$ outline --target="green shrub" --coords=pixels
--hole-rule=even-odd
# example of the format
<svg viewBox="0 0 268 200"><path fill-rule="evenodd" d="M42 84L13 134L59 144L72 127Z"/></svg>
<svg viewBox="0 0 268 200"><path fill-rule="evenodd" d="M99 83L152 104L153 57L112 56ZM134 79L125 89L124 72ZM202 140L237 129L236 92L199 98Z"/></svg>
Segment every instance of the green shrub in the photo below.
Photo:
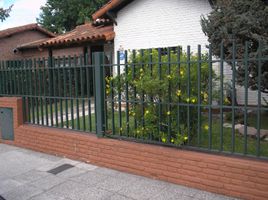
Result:
<svg viewBox="0 0 268 200"><path fill-rule="evenodd" d="M172 143L180 145L189 140L196 134L198 122L198 109L196 105L198 102L198 84L200 84L200 104L207 105L209 96L209 61L207 55L202 55L200 59L195 55L189 55L188 58L186 53L181 53L180 57L176 53L172 52L168 55L162 55L156 50L145 50L142 54L140 53L135 56L131 55L123 73L114 77L106 78L107 83L106 88L107 96L112 92L116 99L119 92L122 94L122 98L126 101L126 84L128 84L128 98L131 100L130 105L129 115L135 119L137 126L132 131L133 136L137 138L148 138L165 143ZM198 83L198 61L200 64L200 83ZM211 78L217 77L211 68ZM120 127L121 131L127 129L124 127ZM207 124L203 128L208 129Z"/></svg>

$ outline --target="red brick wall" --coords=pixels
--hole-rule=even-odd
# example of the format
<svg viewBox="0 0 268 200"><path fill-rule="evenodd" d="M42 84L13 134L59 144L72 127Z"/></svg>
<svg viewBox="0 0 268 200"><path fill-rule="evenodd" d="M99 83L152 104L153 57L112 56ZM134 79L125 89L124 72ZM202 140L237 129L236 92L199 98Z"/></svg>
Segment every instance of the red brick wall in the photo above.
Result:
<svg viewBox="0 0 268 200"><path fill-rule="evenodd" d="M22 147L79 160L90 163L119 170L162 180L192 187L213 192L245 199L268 199L268 162L254 160L207 154L164 147L103 138L98 138L94 135L78 133L73 131L50 128L42 128L37 126L27 125L22 125L15 128L15 140L12 144ZM0 98L0 106L10 105L12 106L16 104L20 107L22 102L14 98L9 100ZM21 121L22 117L20 112L18 108L14 117Z"/></svg>

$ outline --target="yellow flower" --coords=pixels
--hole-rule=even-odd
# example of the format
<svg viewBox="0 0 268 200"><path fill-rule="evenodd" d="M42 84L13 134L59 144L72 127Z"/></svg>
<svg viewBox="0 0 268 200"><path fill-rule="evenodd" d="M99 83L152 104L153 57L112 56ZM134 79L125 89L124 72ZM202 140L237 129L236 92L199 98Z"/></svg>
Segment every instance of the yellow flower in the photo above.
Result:
<svg viewBox="0 0 268 200"><path fill-rule="evenodd" d="M205 125L204 128L205 130L209 130L209 126L207 125Z"/></svg>
<svg viewBox="0 0 268 200"><path fill-rule="evenodd" d="M177 96L181 96L181 90L177 90L176 94Z"/></svg>
<svg viewBox="0 0 268 200"><path fill-rule="evenodd" d="M110 84L109 86L107 83L106 88L110 88Z"/></svg>
<svg viewBox="0 0 268 200"><path fill-rule="evenodd" d="M124 131L123 130L122 126L120 129L120 132Z"/></svg>
<svg viewBox="0 0 268 200"><path fill-rule="evenodd" d="M186 135L184 138L184 141L188 140L188 137Z"/></svg>
<svg viewBox="0 0 268 200"><path fill-rule="evenodd" d="M139 132L141 131L137 130L137 134L141 133Z"/></svg>
<svg viewBox="0 0 268 200"><path fill-rule="evenodd" d="M166 138L163 137L162 140L163 143L166 143Z"/></svg>
<svg viewBox="0 0 268 200"><path fill-rule="evenodd" d="M144 72L143 71L142 67L140 70L140 73Z"/></svg>
<svg viewBox="0 0 268 200"><path fill-rule="evenodd" d="M190 102L190 98L187 98L186 101L188 104Z"/></svg>
<svg viewBox="0 0 268 200"><path fill-rule="evenodd" d="M171 142L172 143L174 143L174 139L172 137Z"/></svg>
<svg viewBox="0 0 268 200"><path fill-rule="evenodd" d="M169 111L165 114L170 115L172 113Z"/></svg>
<svg viewBox="0 0 268 200"><path fill-rule="evenodd" d="M184 71L182 70L180 70L180 75L183 76L184 76Z"/></svg>
<svg viewBox="0 0 268 200"><path fill-rule="evenodd" d="M205 91L203 94L204 99L207 99L208 97L208 95Z"/></svg>
<svg viewBox="0 0 268 200"><path fill-rule="evenodd" d="M224 103L229 104L230 102L228 98L225 98L224 101Z"/></svg>
<svg viewBox="0 0 268 200"><path fill-rule="evenodd" d="M142 127L142 130L144 130L144 127Z"/></svg>
<svg viewBox="0 0 268 200"><path fill-rule="evenodd" d="M167 75L167 77L170 81L172 78L172 76L171 75Z"/></svg>
<svg viewBox="0 0 268 200"><path fill-rule="evenodd" d="M146 110L145 113L145 115L148 115L149 114L149 110Z"/></svg>
<svg viewBox="0 0 268 200"><path fill-rule="evenodd" d="M196 103L197 101L194 97L191 101L192 103Z"/></svg>

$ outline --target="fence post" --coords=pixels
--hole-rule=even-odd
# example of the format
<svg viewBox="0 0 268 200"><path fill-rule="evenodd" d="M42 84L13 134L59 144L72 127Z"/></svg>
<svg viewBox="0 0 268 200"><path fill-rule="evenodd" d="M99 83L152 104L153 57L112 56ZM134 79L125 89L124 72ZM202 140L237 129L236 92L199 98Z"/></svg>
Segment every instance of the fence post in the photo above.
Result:
<svg viewBox="0 0 268 200"><path fill-rule="evenodd" d="M95 80L95 107L96 115L95 113L96 119L96 133L98 137L103 137L105 129L105 122L104 115L105 117L104 110L104 76L103 70L104 66L103 67L104 59L104 53L102 52L95 52L97 53L93 53L93 58L92 58L94 70Z"/></svg>

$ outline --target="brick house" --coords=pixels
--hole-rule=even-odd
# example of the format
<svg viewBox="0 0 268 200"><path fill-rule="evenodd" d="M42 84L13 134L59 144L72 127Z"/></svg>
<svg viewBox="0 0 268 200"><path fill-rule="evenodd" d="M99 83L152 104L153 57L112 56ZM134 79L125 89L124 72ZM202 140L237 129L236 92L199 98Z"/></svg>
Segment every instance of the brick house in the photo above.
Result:
<svg viewBox="0 0 268 200"><path fill-rule="evenodd" d="M29 24L27 25L21 26L7 29L0 31L0 60L13 60L27 58L31 58L43 56L47 55L47 51L37 51L36 46L36 44L39 44L44 41L53 37L56 35L52 33L41 27L36 24ZM25 45L26 43L28 46L28 48L24 49L20 51L18 47Z"/></svg>
<svg viewBox="0 0 268 200"><path fill-rule="evenodd" d="M84 55L89 54L88 58L90 59L93 52L98 51L103 51L107 54L112 54L113 50L113 41L115 33L114 34L113 27L111 21L107 19L108 20L103 20L98 22L90 23L86 22L85 24L77 26L76 28L69 32L63 34L40 42L38 41L22 45L18 47L18 51L25 51L26 49L33 48L38 49L39 52L47 52L46 57L51 56L56 57L71 56L71 57Z"/></svg>

